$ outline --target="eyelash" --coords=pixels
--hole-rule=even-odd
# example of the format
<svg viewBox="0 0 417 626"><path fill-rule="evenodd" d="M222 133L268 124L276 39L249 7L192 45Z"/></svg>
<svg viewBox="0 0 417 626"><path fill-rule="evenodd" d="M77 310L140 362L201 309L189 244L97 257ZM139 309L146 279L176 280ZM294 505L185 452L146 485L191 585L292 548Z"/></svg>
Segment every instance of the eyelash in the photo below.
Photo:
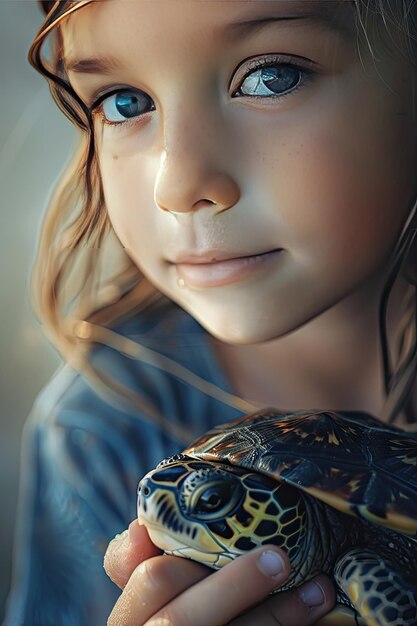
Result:
<svg viewBox="0 0 417 626"><path fill-rule="evenodd" d="M255 59L248 65L248 70L241 79L238 88L234 90L233 94L238 94L244 81L253 73L257 70L269 67L283 66L298 70L303 76L295 86L281 95L266 95L251 96L243 94L237 97L249 98L256 101L266 100L275 102L292 95L312 80L315 74L312 69L292 63L286 60L282 56L272 57L270 55L266 58L260 59ZM113 130L123 130L138 123L145 114L156 109L151 109L132 118L124 121L114 122L108 121L105 117L103 110L103 103L111 96L121 93L126 93L138 91L130 88L120 88L103 94L90 106L90 111L96 113L103 125L112 127Z"/></svg>

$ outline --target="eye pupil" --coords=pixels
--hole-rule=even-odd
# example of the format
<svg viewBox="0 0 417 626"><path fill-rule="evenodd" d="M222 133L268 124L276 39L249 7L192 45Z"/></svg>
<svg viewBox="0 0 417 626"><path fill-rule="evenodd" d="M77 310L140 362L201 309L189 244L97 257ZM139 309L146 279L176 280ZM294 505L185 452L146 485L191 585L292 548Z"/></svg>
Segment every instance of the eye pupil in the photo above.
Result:
<svg viewBox="0 0 417 626"><path fill-rule="evenodd" d="M276 65L261 68L252 71L243 82L241 86L241 93L248 96L257 95L275 95L279 96L299 85L301 70L290 65Z"/></svg>
<svg viewBox="0 0 417 626"><path fill-rule="evenodd" d="M181 505L187 517L200 520L211 521L220 519L231 514L238 506L244 497L246 491L239 479L229 472L219 470L206 467L188 476L182 486L181 497Z"/></svg>
<svg viewBox="0 0 417 626"><path fill-rule="evenodd" d="M147 94L140 92L130 92L127 90L116 92L104 99L101 106L102 118L105 124L123 126L123 124L128 124L135 118L139 118L146 113L153 109L152 100Z"/></svg>
<svg viewBox="0 0 417 626"><path fill-rule="evenodd" d="M272 89L275 87L288 89L295 85L298 81L298 77L299 71L293 68L287 66L285 67L269 67L262 70L262 78L267 86Z"/></svg>
<svg viewBox="0 0 417 626"><path fill-rule="evenodd" d="M213 494L209 496L209 497L206 501L207 505L214 507L215 506L219 504L220 500L220 498L218 494Z"/></svg>
<svg viewBox="0 0 417 626"><path fill-rule="evenodd" d="M142 104L140 101L146 101L145 98L135 94L124 94L120 93L116 94L115 105L119 113L124 116L127 117L131 116L132 117L141 113L141 110L138 111L138 104ZM148 103L144 102L145 106Z"/></svg>
<svg viewBox="0 0 417 626"><path fill-rule="evenodd" d="M200 496L197 503L196 510L201 513L208 513L217 511L223 508L230 499L232 492L231 484L225 483L223 484L208 487Z"/></svg>

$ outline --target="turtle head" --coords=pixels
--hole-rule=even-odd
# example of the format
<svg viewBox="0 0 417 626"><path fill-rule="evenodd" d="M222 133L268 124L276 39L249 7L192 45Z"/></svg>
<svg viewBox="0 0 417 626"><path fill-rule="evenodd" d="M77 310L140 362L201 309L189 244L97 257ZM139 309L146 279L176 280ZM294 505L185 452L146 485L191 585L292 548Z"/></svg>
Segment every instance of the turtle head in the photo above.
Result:
<svg viewBox="0 0 417 626"><path fill-rule="evenodd" d="M263 475L242 468L219 462L201 461L185 455L176 455L165 460L141 480L138 487L138 518L146 526L152 542L167 553L190 558L214 568L219 568L237 556L263 543L277 543L285 549L285 540L279 536L280 527L278 520L280 512L276 497L280 489L288 490L287 486ZM292 509L300 504L299 495L295 491L295 500L291 504ZM286 512L288 518L288 505L286 501ZM294 509L293 515L299 515Z"/></svg>

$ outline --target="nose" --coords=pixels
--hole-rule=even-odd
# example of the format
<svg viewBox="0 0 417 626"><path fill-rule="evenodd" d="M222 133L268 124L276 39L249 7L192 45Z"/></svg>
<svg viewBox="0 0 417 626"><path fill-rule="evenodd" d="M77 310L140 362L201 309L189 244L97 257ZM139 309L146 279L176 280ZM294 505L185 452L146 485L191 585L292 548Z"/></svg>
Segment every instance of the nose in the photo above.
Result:
<svg viewBox="0 0 417 626"><path fill-rule="evenodd" d="M194 115L189 115L192 121L183 118L184 112L168 120L164 127L164 149L161 155L157 175L155 180L154 197L155 204L162 210L172 213L185 213L211 207L216 214L233 207L240 199L240 189L230 170L232 165L236 160L227 156L227 148L222 141L222 132L218 130L219 121L213 112L204 119L194 111Z"/></svg>

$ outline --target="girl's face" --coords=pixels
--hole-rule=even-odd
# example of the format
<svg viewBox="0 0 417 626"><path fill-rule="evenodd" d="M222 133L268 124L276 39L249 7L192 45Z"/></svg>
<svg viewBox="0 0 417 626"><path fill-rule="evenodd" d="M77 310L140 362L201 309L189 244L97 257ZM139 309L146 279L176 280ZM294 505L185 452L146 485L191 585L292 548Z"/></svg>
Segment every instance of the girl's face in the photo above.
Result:
<svg viewBox="0 0 417 626"><path fill-rule="evenodd" d="M89 5L69 17L63 28L65 57L72 86L88 105L101 100L94 113L96 144L108 213L120 241L139 268L164 293L187 310L216 337L229 343L251 343L280 337L351 296L382 271L414 198L416 158L414 121L412 112L413 72L404 60L394 60L381 45L375 64L368 50L356 51L354 7L350 1L271 0L110 0ZM253 255L277 250L281 251L255 260L233 273L231 264L200 268L179 263L191 255L206 255L210 260ZM79 61L100 57L113 58L106 71Z"/></svg>

